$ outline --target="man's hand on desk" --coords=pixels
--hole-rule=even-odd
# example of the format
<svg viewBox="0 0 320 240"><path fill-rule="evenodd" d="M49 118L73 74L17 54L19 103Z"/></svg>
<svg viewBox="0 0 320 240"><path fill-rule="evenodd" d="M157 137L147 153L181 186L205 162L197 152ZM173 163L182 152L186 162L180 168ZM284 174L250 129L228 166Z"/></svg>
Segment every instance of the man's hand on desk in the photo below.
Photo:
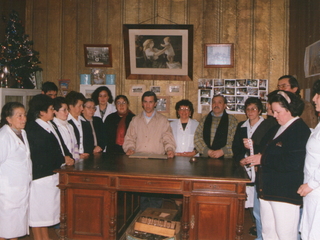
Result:
<svg viewBox="0 0 320 240"><path fill-rule="evenodd" d="M135 153L136 152L132 149L128 149L126 153L126 155L131 155Z"/></svg>
<svg viewBox="0 0 320 240"><path fill-rule="evenodd" d="M170 150L168 150L166 154L167 154L168 158L173 158L175 154L174 155L174 151Z"/></svg>
<svg viewBox="0 0 320 240"><path fill-rule="evenodd" d="M74 165L74 159L73 159L69 156L65 156L64 159L65 157L65 161L66 165L70 166Z"/></svg>
<svg viewBox="0 0 320 240"><path fill-rule="evenodd" d="M223 156L224 154L224 153L222 149L217 149L219 150L208 150L208 156L212 158L218 158Z"/></svg>

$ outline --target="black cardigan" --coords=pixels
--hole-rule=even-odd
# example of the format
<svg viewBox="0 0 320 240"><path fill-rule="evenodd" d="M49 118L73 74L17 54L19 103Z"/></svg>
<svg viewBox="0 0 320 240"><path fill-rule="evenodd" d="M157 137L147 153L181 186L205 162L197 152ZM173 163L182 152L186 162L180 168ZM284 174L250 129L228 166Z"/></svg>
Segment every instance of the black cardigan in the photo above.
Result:
<svg viewBox="0 0 320 240"><path fill-rule="evenodd" d="M243 142L243 138L247 138L247 128L245 127L241 127L245 121L243 121L238 124L234 138L232 145L233 156L235 161L238 162L242 160L245 156L245 154L250 155L250 154L249 150L245 148ZM260 142L261 140L264 136L273 126L278 125L277 120L273 117L269 117L262 122L261 122L253 134L251 138L253 140L254 144L254 150L255 154L259 152L260 150Z"/></svg>
<svg viewBox="0 0 320 240"><path fill-rule="evenodd" d="M87 153L93 153L94 145L94 140L93 136L92 129L90 122L86 120L87 121L81 121L82 125L83 135L83 142L84 152ZM106 145L105 141L105 137L103 136L104 128L101 118L93 116L93 124L97 140L97 144L103 149L104 149Z"/></svg>
<svg viewBox="0 0 320 240"><path fill-rule="evenodd" d="M27 124L26 128L27 136L30 148L32 164L33 176L33 180L45 177L54 174L53 170L60 168L65 161L65 159L62 152L58 141L53 133L49 133L44 129L35 121L32 121Z"/></svg>
<svg viewBox="0 0 320 240"><path fill-rule="evenodd" d="M105 127L105 134L106 138L107 152L125 153L123 152L122 146L115 144L118 125L121 119L117 112L114 112L107 116L107 117L104 123ZM129 112L127 116L125 121L126 127L127 130L128 128L130 123L135 114Z"/></svg>
<svg viewBox="0 0 320 240"><path fill-rule="evenodd" d="M302 205L302 197L297 192L298 189L303 182L304 173L303 173L306 150L306 144L310 134L310 130L301 118L300 118L295 121L281 134L277 138L273 139L280 126L276 126L269 130L261 142L261 146L263 149L261 159L261 164L258 169L256 180L256 182L258 197L265 200L285 202L298 205Z"/></svg>

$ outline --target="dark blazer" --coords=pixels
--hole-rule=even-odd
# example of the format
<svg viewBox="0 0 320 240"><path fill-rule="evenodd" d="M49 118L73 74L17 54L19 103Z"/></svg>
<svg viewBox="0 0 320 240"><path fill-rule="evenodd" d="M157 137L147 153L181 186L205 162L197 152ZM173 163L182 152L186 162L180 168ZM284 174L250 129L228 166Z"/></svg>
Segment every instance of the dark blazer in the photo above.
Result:
<svg viewBox="0 0 320 240"><path fill-rule="evenodd" d="M262 151L261 164L258 169L256 180L257 190L258 196L264 200L277 201L300 205L302 204L302 197L297 192L298 189L303 182L304 173L303 172L306 150L306 144L310 134L310 130L301 118L300 118L295 121L281 134L277 138L273 139L280 126L276 126L269 130L261 141L261 145L264 146L264 150Z"/></svg>
<svg viewBox="0 0 320 240"><path fill-rule="evenodd" d="M245 154L250 155L250 151L244 147L243 140L243 138L247 138L247 127L241 127L245 121L243 121L238 124L234 138L232 145L233 156L235 161L238 162L244 158ZM270 117L261 122L260 124L257 128L253 134L251 138L253 140L254 144L254 150L255 154L259 153L260 149L260 142L261 140L269 129L278 124L275 118L274 117Z"/></svg>
<svg viewBox="0 0 320 240"><path fill-rule="evenodd" d="M62 152L58 141L53 133L49 133L44 129L40 125L34 121L32 121L27 124L26 128L27 136L30 148L31 155L33 176L33 180L45 177L54 174L53 170L60 168L65 161L64 157Z"/></svg>
<svg viewBox="0 0 320 240"><path fill-rule="evenodd" d="M83 133L83 140L84 152L87 153L93 153L94 145L94 140L93 136L92 129L91 125L89 121L81 121L82 125ZM104 149L106 145L104 136L103 135L104 130L104 126L101 118L93 116L93 124L95 132L97 139L97 144L103 149Z"/></svg>
<svg viewBox="0 0 320 240"><path fill-rule="evenodd" d="M115 112L108 115L104 123L105 127L106 144L107 148L107 152L125 153L123 152L122 146L115 144L118 125L121 119L117 112ZM126 127L127 130L128 128L130 123L135 114L129 112L127 116L125 121Z"/></svg>

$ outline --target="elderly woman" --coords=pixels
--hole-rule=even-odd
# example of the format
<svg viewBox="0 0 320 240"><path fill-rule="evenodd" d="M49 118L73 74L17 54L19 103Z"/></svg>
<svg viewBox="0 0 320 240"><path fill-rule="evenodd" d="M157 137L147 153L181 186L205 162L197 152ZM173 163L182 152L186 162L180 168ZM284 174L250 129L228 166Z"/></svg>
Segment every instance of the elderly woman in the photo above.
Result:
<svg viewBox="0 0 320 240"><path fill-rule="evenodd" d="M306 143L310 134L309 128L299 116L303 112L304 103L300 98L291 92L280 91L269 100L275 117L279 125L270 129L262 140L260 145L262 149L259 154L250 156L245 159L244 164L249 164L252 166L260 165L256 179L257 190L260 203L260 209L262 225L262 235L264 240L291 239L296 239L298 234L299 212L300 205L302 204L302 198L296 191L303 182L303 170L306 151ZM248 146L248 142L244 144Z"/></svg>
<svg viewBox="0 0 320 240"><path fill-rule="evenodd" d="M104 122L105 127L105 131L107 148L107 152L121 153L123 154L124 152L122 147L124 140L125 135L130 123L132 119L135 115L129 109L129 102L128 98L124 95L119 95L115 98L115 102L117 111L109 115L106 119L105 124Z"/></svg>
<svg viewBox="0 0 320 240"><path fill-rule="evenodd" d="M94 116L99 117L103 120L101 121L104 122L107 116L112 113L117 111L116 110L115 106L111 103L113 102L113 97L111 92L109 88L105 86L100 86L102 87L98 87L92 94L91 97L95 103L96 105L96 110L94 114Z"/></svg>
<svg viewBox="0 0 320 240"><path fill-rule="evenodd" d="M96 153L101 152L104 150L105 146L105 142L103 138L103 134L104 130L102 120L100 117L93 116L95 112L96 109L94 101L91 99L86 99L84 102L83 106L82 117L83 136L84 150L86 153Z"/></svg>
<svg viewBox="0 0 320 240"><path fill-rule="evenodd" d="M74 160L68 156L65 155L59 136L50 122L54 116L53 99L46 95L40 94L33 97L30 102L28 115L32 119L29 119L26 127L26 131L28 135L28 139L30 146L33 174L33 180L31 184L30 197L30 225L32 228L35 240L49 240L48 229L47 227L59 223L60 209L60 192L57 186L59 183L59 177L57 173L54 173L54 170L60 168L62 164L73 165Z"/></svg>
<svg viewBox="0 0 320 240"><path fill-rule="evenodd" d="M0 239L16 239L29 233L29 214L29 188L32 178L32 165L30 155L28 140L24 129L26 121L26 116L24 107L21 103L15 102L8 102L2 109L1 116L0 143Z"/></svg>
<svg viewBox="0 0 320 240"><path fill-rule="evenodd" d="M191 157L197 154L197 152L194 146L194 134L198 126L199 122L193 119L192 118L194 112L193 105L189 100L183 99L176 103L175 107L177 119L170 122L175 141L177 146L175 156L182 156Z"/></svg>
<svg viewBox="0 0 320 240"><path fill-rule="evenodd" d="M315 129L313 129L311 134L307 143L307 151L304 169L304 183L299 187L298 192L303 197L303 210L300 228L301 236L302 240L315 240L320 239L320 230L319 226L320 222L320 147L320 124L318 124ZM320 80L317 80L314 84L313 88L314 94L313 101L315 104L317 112L320 112Z"/></svg>

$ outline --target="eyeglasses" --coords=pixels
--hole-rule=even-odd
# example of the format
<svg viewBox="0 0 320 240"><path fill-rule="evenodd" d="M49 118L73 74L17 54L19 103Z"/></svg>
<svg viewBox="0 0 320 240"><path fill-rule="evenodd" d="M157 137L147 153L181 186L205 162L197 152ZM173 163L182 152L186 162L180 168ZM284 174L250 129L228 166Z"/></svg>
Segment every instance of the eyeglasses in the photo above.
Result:
<svg viewBox="0 0 320 240"><path fill-rule="evenodd" d="M84 106L85 108L93 110L96 110L96 107L90 107Z"/></svg>
<svg viewBox="0 0 320 240"><path fill-rule="evenodd" d="M128 103L124 101L125 102L116 102L116 105L126 105Z"/></svg>
<svg viewBox="0 0 320 240"><path fill-rule="evenodd" d="M254 111L258 111L258 109L256 108L246 108L246 112Z"/></svg>
<svg viewBox="0 0 320 240"><path fill-rule="evenodd" d="M291 85L287 84L280 84L282 85L277 85L278 89L284 89L288 87L291 87Z"/></svg>
<svg viewBox="0 0 320 240"><path fill-rule="evenodd" d="M187 108L179 108L179 111L189 111L191 109Z"/></svg>

